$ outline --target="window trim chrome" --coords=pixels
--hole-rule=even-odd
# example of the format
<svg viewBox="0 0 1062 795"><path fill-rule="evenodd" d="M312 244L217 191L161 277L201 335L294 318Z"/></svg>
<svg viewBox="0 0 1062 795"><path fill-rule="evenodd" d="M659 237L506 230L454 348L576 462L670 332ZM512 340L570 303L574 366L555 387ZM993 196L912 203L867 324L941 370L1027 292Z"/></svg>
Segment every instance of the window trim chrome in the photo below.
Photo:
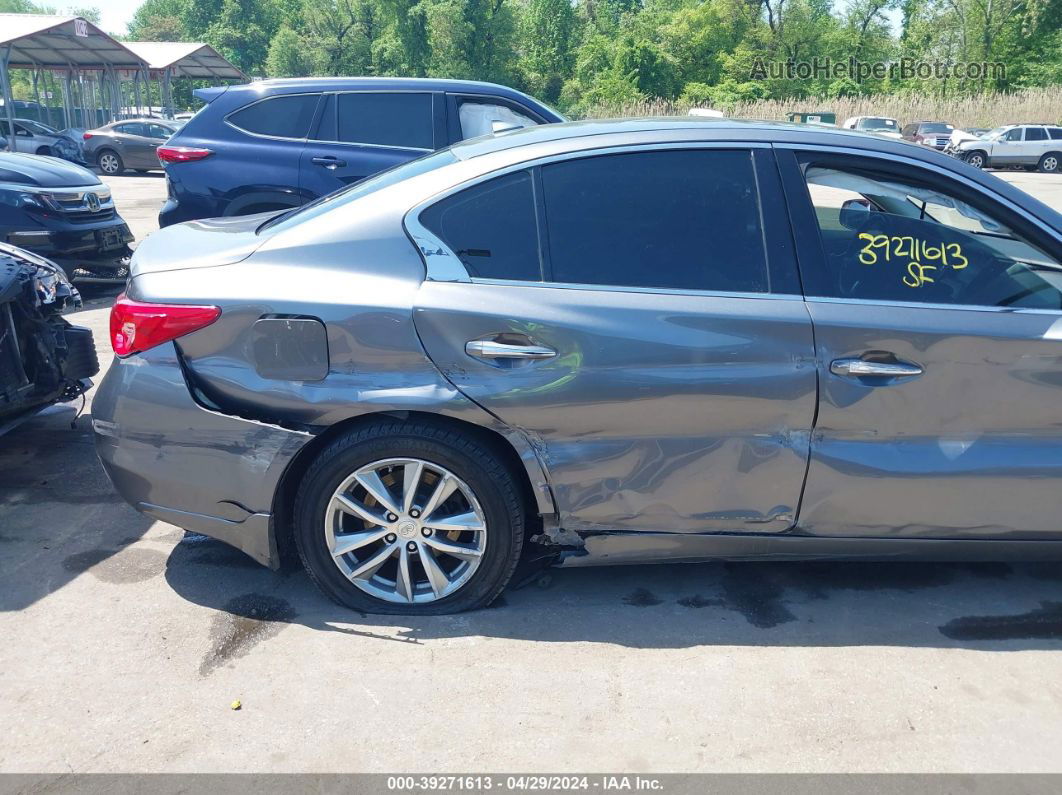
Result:
<svg viewBox="0 0 1062 795"><path fill-rule="evenodd" d="M420 252L426 268L426 281L432 281L549 287L617 292L632 292L652 294L709 295L744 297L760 297L782 295L768 292L758 293L728 293L706 290L673 290L666 288L550 282L546 281L537 282L471 277L461 260L441 239L425 227L420 220L421 214L430 207L452 195L487 181L518 171L529 171L534 168L561 162L620 153L671 150L772 150L772 143L757 141L714 141L691 140L597 146L542 156L504 166L472 177L435 194L417 203L403 216L403 225ZM765 266L770 267L765 249Z"/></svg>
<svg viewBox="0 0 1062 795"><path fill-rule="evenodd" d="M605 292L702 297L778 300L804 300L802 295L786 293L720 291L675 288L662 288L576 283L497 279L480 277L470 277L470 283L491 286L507 286Z"/></svg>

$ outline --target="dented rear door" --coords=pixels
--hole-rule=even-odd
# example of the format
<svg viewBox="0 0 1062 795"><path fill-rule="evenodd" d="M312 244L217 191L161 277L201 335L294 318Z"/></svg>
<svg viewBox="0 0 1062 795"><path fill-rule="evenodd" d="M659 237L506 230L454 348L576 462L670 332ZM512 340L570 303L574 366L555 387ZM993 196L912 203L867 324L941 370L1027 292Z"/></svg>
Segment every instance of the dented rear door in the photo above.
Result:
<svg viewBox="0 0 1062 795"><path fill-rule="evenodd" d="M429 260L429 278L419 290L415 315L418 332L433 362L458 389L532 441L545 464L564 527L579 531L780 532L792 527L804 479L816 400L811 323L797 286L790 239L770 150L726 147L616 152L546 163L493 178L449 196L414 219L415 235ZM448 258L460 260L471 275L465 281L431 279L433 266ZM691 285L747 289L695 289Z"/></svg>

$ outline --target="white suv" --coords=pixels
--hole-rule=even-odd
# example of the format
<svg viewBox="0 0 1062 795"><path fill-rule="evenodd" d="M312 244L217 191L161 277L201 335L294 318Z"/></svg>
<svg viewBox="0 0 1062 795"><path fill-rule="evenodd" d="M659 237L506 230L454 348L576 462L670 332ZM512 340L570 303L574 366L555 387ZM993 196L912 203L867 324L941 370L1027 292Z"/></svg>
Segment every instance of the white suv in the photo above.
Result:
<svg viewBox="0 0 1062 795"><path fill-rule="evenodd" d="M956 148L954 154L977 168L1011 166L1020 166L1037 169L1044 172L1062 172L1062 127L1042 124L1022 124L1018 125L1008 125L994 129L981 138L962 142Z"/></svg>

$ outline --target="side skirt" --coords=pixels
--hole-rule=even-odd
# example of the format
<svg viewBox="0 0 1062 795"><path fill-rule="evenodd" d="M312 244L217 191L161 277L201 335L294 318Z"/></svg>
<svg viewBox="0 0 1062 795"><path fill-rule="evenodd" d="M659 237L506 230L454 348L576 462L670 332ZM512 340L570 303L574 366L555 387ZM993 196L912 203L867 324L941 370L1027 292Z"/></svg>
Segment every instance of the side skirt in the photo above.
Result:
<svg viewBox="0 0 1062 795"><path fill-rule="evenodd" d="M845 538L787 535L760 536L736 534L677 534L644 532L640 533L615 533L586 536L584 548L562 552L558 565L565 567L656 563L701 562L716 560L858 560L981 561L1062 560L1062 540L1017 540L877 538Z"/></svg>

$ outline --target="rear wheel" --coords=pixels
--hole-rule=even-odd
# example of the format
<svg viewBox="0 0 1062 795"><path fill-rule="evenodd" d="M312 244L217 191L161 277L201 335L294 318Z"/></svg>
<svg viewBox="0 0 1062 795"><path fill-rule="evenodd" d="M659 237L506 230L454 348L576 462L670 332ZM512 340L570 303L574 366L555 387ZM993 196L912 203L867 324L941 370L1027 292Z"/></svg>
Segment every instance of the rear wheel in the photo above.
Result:
<svg viewBox="0 0 1062 795"><path fill-rule="evenodd" d="M324 450L306 474L297 497L295 509L295 541L304 566L321 590L338 603L364 612L426 615L452 613L486 606L504 589L520 556L525 528L519 488L511 471L478 439L424 423L396 423L373 426L345 435Z"/></svg>
<svg viewBox="0 0 1062 795"><path fill-rule="evenodd" d="M1062 164L1062 154L1053 152L1042 155L1037 167L1039 171L1049 173L1057 173L1060 169L1060 164Z"/></svg>
<svg viewBox="0 0 1062 795"><path fill-rule="evenodd" d="M97 164L101 172L108 175L114 175L121 174L125 169L121 156L112 150L106 149L100 152L97 157Z"/></svg>
<svg viewBox="0 0 1062 795"><path fill-rule="evenodd" d="M50 156L52 153L50 147L46 146L41 146L36 150L36 154L40 156Z"/></svg>

